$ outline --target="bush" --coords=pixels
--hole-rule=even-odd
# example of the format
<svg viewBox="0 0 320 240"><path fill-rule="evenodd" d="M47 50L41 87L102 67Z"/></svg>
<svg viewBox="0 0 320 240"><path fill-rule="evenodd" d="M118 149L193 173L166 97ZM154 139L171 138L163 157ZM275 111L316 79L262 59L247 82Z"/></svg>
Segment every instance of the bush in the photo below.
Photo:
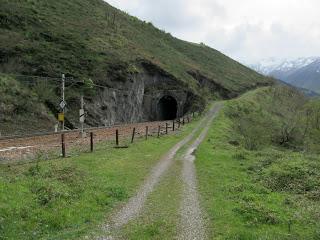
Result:
<svg viewBox="0 0 320 240"><path fill-rule="evenodd" d="M40 167L38 163L28 168L24 175L32 177L32 181L30 186L30 190L34 195L35 198L40 205L45 206L60 200L67 202L71 202L73 200L78 198L84 188L83 183L84 177L83 173L76 168L72 166L64 166L60 168L53 165L49 165L48 167Z"/></svg>
<svg viewBox="0 0 320 240"><path fill-rule="evenodd" d="M251 150L258 150L271 145L284 147L298 151L307 150L315 152L320 151L318 145L320 137L320 102L316 101L309 103L301 93L296 90L289 87L279 86L261 89L253 93L249 93L240 98L228 104L225 111L228 117L232 119L234 123L234 128L238 135L239 140L246 149Z"/></svg>
<svg viewBox="0 0 320 240"><path fill-rule="evenodd" d="M35 195L35 198L40 205L45 206L46 206L58 200L71 201L76 195L72 192L65 186L56 182L48 181L40 180L42 181L36 181L32 184L31 188L31 192Z"/></svg>
<svg viewBox="0 0 320 240"><path fill-rule="evenodd" d="M280 221L276 213L260 204L252 201L241 202L241 207L234 208L233 211L241 215L248 223L249 224L272 224L270 225L278 224Z"/></svg>
<svg viewBox="0 0 320 240"><path fill-rule="evenodd" d="M320 188L320 167L318 164L316 165L309 161L298 159L300 160L289 159L285 158L269 166L264 168L261 178L264 184L269 188L275 191L281 191L293 193L298 194L303 194L309 198L315 200L320 200L319 196Z"/></svg>

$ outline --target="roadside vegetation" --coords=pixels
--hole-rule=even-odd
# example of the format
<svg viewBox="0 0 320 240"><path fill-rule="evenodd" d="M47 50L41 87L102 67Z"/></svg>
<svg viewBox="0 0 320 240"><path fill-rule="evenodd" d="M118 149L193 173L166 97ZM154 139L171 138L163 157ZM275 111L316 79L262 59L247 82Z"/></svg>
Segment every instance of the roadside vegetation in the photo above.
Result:
<svg viewBox="0 0 320 240"><path fill-rule="evenodd" d="M18 165L0 165L0 239L78 239L87 235L91 237L92 231L99 230L99 226L111 214L113 209L133 195L157 161L177 142L189 133L197 122L197 120L185 126L182 130L168 136L159 138L151 138L147 141L141 139L127 149L103 149L103 145L99 146L100 150L65 159L58 159Z"/></svg>
<svg viewBox="0 0 320 240"><path fill-rule="evenodd" d="M225 107L214 123L205 142L201 145L196 154L197 158L196 163L199 181L199 188L202 198L204 210L208 216L209 233L210 239L320 239L320 139L320 100L306 100L303 95L290 88L279 86L258 89L248 93L237 99L226 102Z"/></svg>
<svg viewBox="0 0 320 240"><path fill-rule="evenodd" d="M212 239L256 240L309 239L313 240L320 239L320 108L320 100L309 100L293 89L282 86L272 86L249 92L237 99L226 101L219 115L214 121L207 137L196 152L196 165L204 217L207 221L208 237ZM76 239L100 235L101 225L117 207L124 203L133 195L160 157L176 143L188 134L197 122L196 120L175 134L160 139L151 138L147 141L141 139L127 149L103 149L103 144L99 145L98 151L68 158L17 165L0 165L0 239ZM181 194L180 176L181 164L179 159L187 146L180 150L172 167L164 176L156 190L148 197L145 208L141 215L118 232L119 236L126 239L171 239L177 235L180 216L178 211Z"/></svg>

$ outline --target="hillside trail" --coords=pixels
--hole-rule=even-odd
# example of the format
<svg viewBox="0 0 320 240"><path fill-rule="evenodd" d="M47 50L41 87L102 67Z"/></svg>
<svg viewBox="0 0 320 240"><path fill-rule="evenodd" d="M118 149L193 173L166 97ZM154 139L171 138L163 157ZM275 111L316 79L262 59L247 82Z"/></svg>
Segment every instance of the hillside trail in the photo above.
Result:
<svg viewBox="0 0 320 240"><path fill-rule="evenodd" d="M112 232L118 230L132 220L138 217L142 210L149 195L154 189L164 174L172 164L177 153L180 149L191 141L199 130L204 127L204 129L200 135L191 146L188 151L193 147L194 149L198 146L205 136L210 123L220 109L220 104L214 104L207 113L200 121L190 134L183 139L170 149L159 161L152 169L149 175L140 187L135 195L129 199L129 200L118 212L117 211L103 227L104 236L96 239L101 240L109 240L114 239L112 236ZM188 196L184 195L184 198L189 199L182 205L192 207L197 205L198 198L195 192L189 191L189 187L185 189L184 194L189 194L196 197L191 199ZM193 176L189 180L189 177L184 178L184 182L187 183L189 181L195 186L195 176L194 169L190 168L188 163L183 171L187 175L190 171ZM200 209L195 212L189 212L183 216L196 215L194 214L200 213ZM192 229L188 224L182 223L183 228ZM185 155L185 160L192 152ZM183 207L186 211L188 211L187 207ZM196 142L200 142L197 145ZM201 224L196 224L197 226Z"/></svg>
<svg viewBox="0 0 320 240"><path fill-rule="evenodd" d="M199 194L197 190L197 180L195 167L194 163L195 159L194 153L198 147L205 138L207 134L213 120L216 116L218 112L221 107L221 104L217 104L214 109L212 109L204 128L198 137L186 151L185 155L183 157L182 179L183 183L183 196L181 202L181 206L180 211L181 219L179 235L178 239L185 240L201 240L206 239L206 235L205 226L203 218L201 211L199 200Z"/></svg>

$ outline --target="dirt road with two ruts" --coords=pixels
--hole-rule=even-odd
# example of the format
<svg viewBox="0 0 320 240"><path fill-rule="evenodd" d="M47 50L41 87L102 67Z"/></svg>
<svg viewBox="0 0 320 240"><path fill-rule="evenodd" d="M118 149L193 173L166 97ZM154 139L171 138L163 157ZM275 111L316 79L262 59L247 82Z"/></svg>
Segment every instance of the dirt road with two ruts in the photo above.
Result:
<svg viewBox="0 0 320 240"><path fill-rule="evenodd" d="M204 117L199 122L190 134L170 149L159 161L153 168L148 176L133 197L119 210L112 215L112 216L103 227L104 236L98 237L99 240L116 239L120 238L117 234L124 226L133 221L142 213L148 197L152 192L157 190L156 188L163 176L170 168L176 159L177 154L179 150L183 150L183 154L179 157L182 162L181 176L179 177L182 187L182 196L179 196L180 200L180 208L178 209L180 217L176 232L176 236L173 236L174 239L182 239L186 240L190 239L206 239L206 232L204 219L200 205L199 195L197 189L197 178L194 164L195 158L194 153L206 136L213 120L217 115L222 105L223 104L218 103L213 105Z"/></svg>

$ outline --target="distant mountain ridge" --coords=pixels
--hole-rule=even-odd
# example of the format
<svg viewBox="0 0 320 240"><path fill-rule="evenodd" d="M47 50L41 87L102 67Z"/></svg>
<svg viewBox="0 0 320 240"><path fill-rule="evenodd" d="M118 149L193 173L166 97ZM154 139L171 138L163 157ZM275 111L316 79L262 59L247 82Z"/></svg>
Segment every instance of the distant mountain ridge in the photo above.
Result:
<svg viewBox="0 0 320 240"><path fill-rule="evenodd" d="M320 59L320 57L310 57L306 58L299 58L291 60L287 59L279 59L273 58L265 59L258 63L249 65L249 67L265 75L269 75L274 72L291 72L295 70L299 69L308 65L319 59Z"/></svg>
<svg viewBox="0 0 320 240"><path fill-rule="evenodd" d="M309 57L307 58L299 58L292 60L278 60L273 58L271 59L264 60L257 64L250 65L249 67L264 75L273 77L295 86L320 93L320 57Z"/></svg>
<svg viewBox="0 0 320 240"><path fill-rule="evenodd" d="M309 89L304 88L300 87L297 87L293 85L288 83L281 80L279 80L277 81L281 84L287 85L285 86L293 87L297 89L302 92L305 96L312 98L319 98L320 96L320 94L316 92Z"/></svg>
<svg viewBox="0 0 320 240"><path fill-rule="evenodd" d="M320 92L320 58L312 63L293 72L287 79L290 80L290 83L296 86L300 86L300 87Z"/></svg>

